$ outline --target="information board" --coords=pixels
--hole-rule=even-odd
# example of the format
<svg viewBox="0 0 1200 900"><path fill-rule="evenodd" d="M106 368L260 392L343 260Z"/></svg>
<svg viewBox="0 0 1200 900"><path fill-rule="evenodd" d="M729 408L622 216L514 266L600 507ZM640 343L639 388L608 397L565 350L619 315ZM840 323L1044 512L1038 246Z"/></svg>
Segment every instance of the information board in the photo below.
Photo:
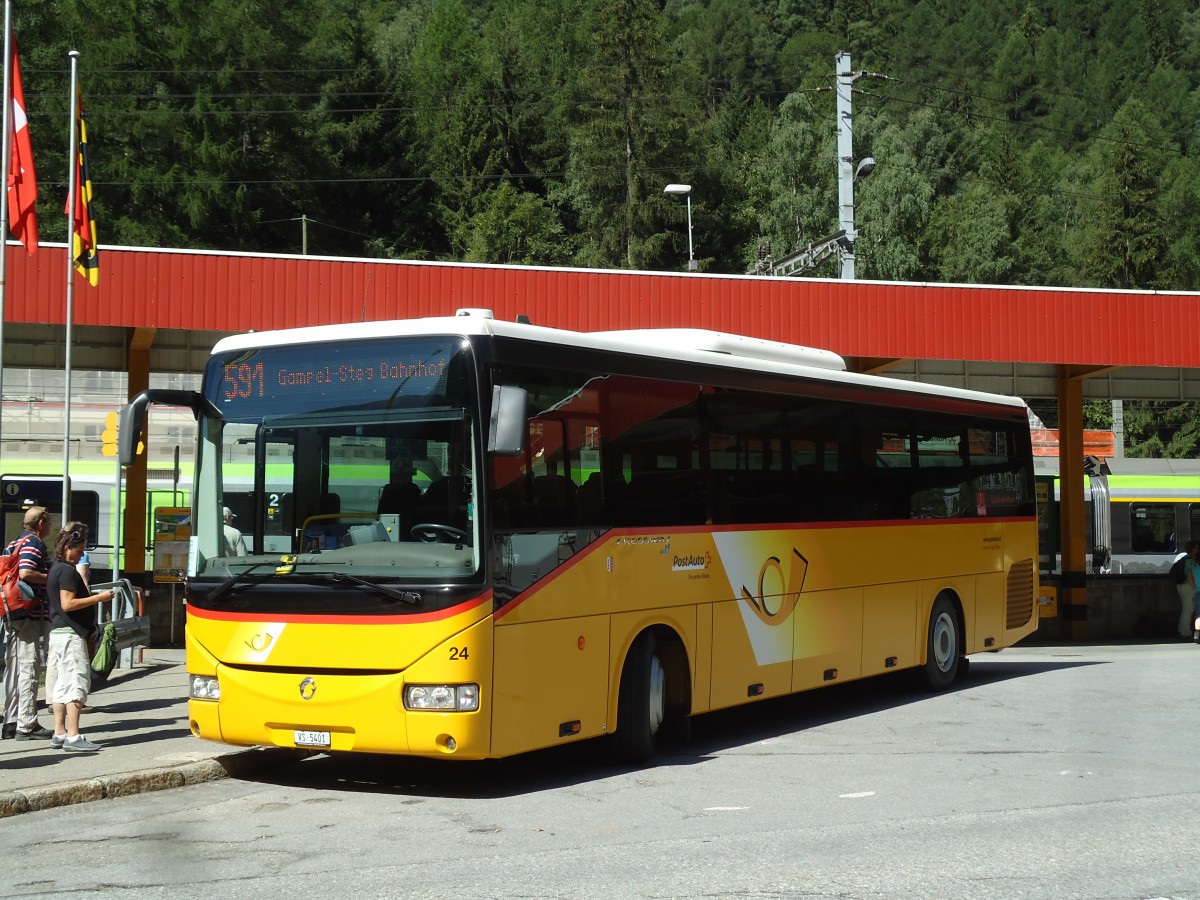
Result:
<svg viewBox="0 0 1200 900"><path fill-rule="evenodd" d="M153 580L157 583L183 583L188 567L188 550L191 533L191 512L190 508L168 507L157 507L153 518L155 522L153 556L154 564Z"/></svg>

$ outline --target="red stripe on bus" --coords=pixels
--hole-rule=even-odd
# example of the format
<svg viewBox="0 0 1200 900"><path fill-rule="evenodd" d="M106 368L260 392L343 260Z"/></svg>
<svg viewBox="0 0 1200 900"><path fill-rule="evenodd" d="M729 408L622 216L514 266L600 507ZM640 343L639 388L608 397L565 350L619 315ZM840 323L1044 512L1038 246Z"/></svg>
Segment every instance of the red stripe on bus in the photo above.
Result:
<svg viewBox="0 0 1200 900"><path fill-rule="evenodd" d="M484 594L443 610L407 615L380 616L376 615L367 616L287 613L282 615L274 615L264 612L248 613L219 611L199 608L191 604L187 604L187 615L199 618L221 621L244 622L268 622L288 624L342 624L365 625L425 623L444 620L468 612L473 608L490 606L492 602L492 591L488 590Z"/></svg>

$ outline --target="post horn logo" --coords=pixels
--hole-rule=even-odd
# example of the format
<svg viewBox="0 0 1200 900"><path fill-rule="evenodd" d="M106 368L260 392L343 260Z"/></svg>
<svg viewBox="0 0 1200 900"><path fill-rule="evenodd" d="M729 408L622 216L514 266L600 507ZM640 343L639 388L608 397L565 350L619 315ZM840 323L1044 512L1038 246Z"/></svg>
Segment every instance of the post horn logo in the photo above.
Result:
<svg viewBox="0 0 1200 900"><path fill-rule="evenodd" d="M808 561L793 547L789 573L785 579L783 565L778 557L769 557L764 563L760 571L757 596L743 585L742 590L743 599L763 622L771 626L777 626L786 621L798 604L807 572ZM771 580L782 589L777 592L767 593L767 577L769 572L775 572L775 578Z"/></svg>
<svg viewBox="0 0 1200 900"><path fill-rule="evenodd" d="M255 634L251 639L244 642L250 649L257 653L264 651L271 643L273 638L270 633Z"/></svg>
<svg viewBox="0 0 1200 900"><path fill-rule="evenodd" d="M299 684L299 693L303 700L311 700L315 694L317 687L315 679L311 677L307 677Z"/></svg>

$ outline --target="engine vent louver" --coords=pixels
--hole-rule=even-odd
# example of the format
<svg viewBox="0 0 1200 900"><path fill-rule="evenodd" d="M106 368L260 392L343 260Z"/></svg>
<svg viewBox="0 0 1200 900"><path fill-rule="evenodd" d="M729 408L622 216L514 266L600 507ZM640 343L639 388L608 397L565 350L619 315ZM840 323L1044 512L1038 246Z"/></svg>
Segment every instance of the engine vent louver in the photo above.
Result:
<svg viewBox="0 0 1200 900"><path fill-rule="evenodd" d="M1009 571L1007 581L1006 616L1006 627L1010 629L1019 628L1027 624L1033 616L1035 608L1034 583L1034 561L1030 559L1014 562Z"/></svg>

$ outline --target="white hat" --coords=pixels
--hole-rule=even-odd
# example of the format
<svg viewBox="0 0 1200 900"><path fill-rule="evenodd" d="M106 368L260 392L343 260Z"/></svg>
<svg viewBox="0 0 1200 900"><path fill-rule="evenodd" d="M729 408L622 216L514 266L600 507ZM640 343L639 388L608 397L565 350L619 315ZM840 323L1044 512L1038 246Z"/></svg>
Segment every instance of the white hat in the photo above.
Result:
<svg viewBox="0 0 1200 900"><path fill-rule="evenodd" d="M229 507L225 506L223 509L223 517L236 517L236 514L231 511Z"/></svg>

